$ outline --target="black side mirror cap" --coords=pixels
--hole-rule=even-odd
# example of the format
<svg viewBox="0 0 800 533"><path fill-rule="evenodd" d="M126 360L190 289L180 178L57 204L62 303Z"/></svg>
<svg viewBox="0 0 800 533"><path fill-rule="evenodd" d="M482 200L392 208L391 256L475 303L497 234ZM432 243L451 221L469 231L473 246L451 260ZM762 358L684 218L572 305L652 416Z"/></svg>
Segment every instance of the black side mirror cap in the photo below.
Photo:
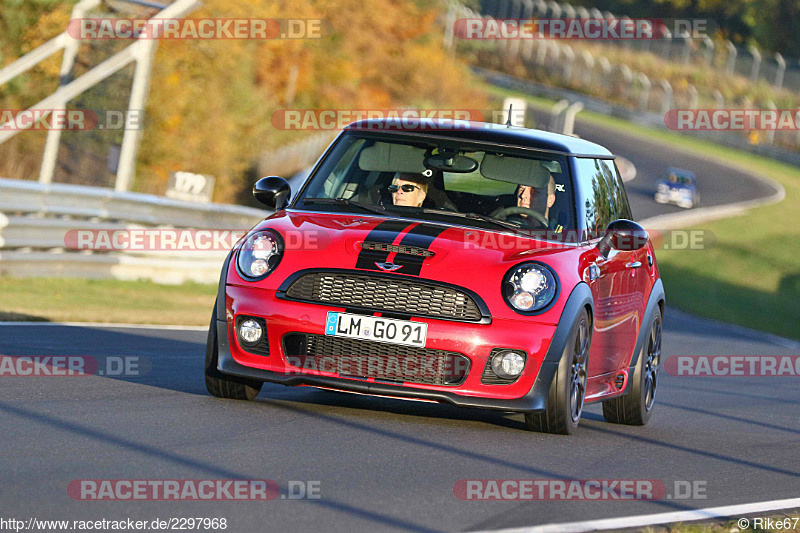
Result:
<svg viewBox="0 0 800 533"><path fill-rule="evenodd" d="M256 200L272 209L277 210L283 209L288 205L291 192L290 187L286 180L277 176L270 176L259 179L253 186L253 194Z"/></svg>
<svg viewBox="0 0 800 533"><path fill-rule="evenodd" d="M649 236L645 229L637 223L633 221L625 219L618 219L609 224L603 237L598 243L597 247L602 256L607 258L611 250L624 251L633 251L638 250L646 246L649 240Z"/></svg>

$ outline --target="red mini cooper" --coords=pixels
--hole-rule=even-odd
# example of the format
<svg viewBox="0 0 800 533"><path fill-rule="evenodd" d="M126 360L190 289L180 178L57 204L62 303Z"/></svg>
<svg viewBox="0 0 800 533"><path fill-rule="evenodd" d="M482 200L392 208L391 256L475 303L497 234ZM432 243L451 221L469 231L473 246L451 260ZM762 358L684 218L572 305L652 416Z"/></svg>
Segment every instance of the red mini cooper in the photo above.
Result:
<svg viewBox="0 0 800 533"><path fill-rule="evenodd" d="M253 400L265 382L524 413L529 429L554 433L571 433L577 428L585 402L603 402L603 414L609 422L636 425L648 423L654 404L660 360L664 292L651 243L645 230L635 222L612 153L597 144L558 134L494 124L372 120L350 124L327 149L291 202L289 185L281 177L264 177L254 185L254 197L276 211L237 243L222 268L217 302L209 330L205 366L207 390L216 397Z"/></svg>

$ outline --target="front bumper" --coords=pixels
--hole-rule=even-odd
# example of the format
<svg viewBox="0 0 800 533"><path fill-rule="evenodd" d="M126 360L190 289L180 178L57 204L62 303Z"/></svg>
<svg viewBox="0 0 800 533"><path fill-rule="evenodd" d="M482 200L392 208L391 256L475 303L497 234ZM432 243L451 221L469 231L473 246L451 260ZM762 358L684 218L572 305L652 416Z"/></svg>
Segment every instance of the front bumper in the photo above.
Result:
<svg viewBox="0 0 800 533"><path fill-rule="evenodd" d="M380 383L390 390L411 389L416 391L443 392L454 395L500 399L514 399L524 396L533 386L556 328L555 326L529 322L523 316L520 320L494 319L489 323L472 323L433 319L414 318L428 325L426 349L459 353L469 360L469 371L460 385L438 385L418 383ZM360 385L374 384L374 378L343 378L337 373L293 366L287 362L288 355L285 350L284 339L287 335L299 333L324 335L328 310L344 312L346 308L287 300L278 297L275 291L250 287L226 285L226 329L224 337L228 340L232 360L245 367L274 373L282 376L280 382L296 384L298 375L339 379L336 383ZM481 379L489 356L493 348L505 348L525 351L527 355L526 365L521 376L513 383L500 385L482 383ZM264 356L247 349L239 343L232 326L241 315L264 318L270 355ZM275 381L277 376L271 376L270 381Z"/></svg>
<svg viewBox="0 0 800 533"><path fill-rule="evenodd" d="M427 346L462 353L471 360L470 371L465 381L457 386L437 386L417 384L391 384L370 379L343 378L336 374L298 369L286 363L282 342L283 335L291 332L324 333L324 322L329 310L344 311L342 308L288 301L276 297L275 291L226 284L226 267L220 281L216 318L218 345L218 368L222 373L243 378L292 386L311 386L374 395L448 403L459 406L511 411L534 412L544 410L547 396L574 321L581 309L592 306L591 292L585 284L578 284L569 296L557 327L520 320L494 319L491 324L459 323L433 319L425 321L429 324ZM528 355L525 370L516 382L504 385L488 385L480 382L490 350L497 347L523 349ZM232 328L237 315L259 316L266 319L270 356L258 356L241 349Z"/></svg>

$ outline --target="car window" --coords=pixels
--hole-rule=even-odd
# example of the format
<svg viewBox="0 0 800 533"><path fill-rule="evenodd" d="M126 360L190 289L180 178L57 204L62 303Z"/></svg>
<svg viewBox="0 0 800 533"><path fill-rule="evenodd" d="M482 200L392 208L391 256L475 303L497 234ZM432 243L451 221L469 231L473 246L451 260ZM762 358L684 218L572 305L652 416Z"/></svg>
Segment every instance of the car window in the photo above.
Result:
<svg viewBox="0 0 800 533"><path fill-rule="evenodd" d="M582 193L583 203L582 207L589 239L602 234L610 222L620 217L627 205L627 198L623 202L624 191L616 185L615 173L611 171L609 165L603 160L591 158L576 158L575 163Z"/></svg>
<svg viewBox="0 0 800 533"><path fill-rule="evenodd" d="M598 160L604 176L608 182L611 195L614 199L615 211L615 215L616 219L624 218L625 219L632 219L631 209L620 173L613 160Z"/></svg>
<svg viewBox="0 0 800 533"><path fill-rule="evenodd" d="M490 228L524 232L543 231L555 234L545 238L575 241L577 236L572 232L568 235L562 230L575 228L575 212L574 195L566 157L560 154L505 147L468 140L440 139L424 136L396 136L363 132L347 132L338 142L321 166L309 179L309 184L293 205L305 209L351 211L363 214L372 206L392 212L390 216L403 216ZM421 204L398 202L397 183L409 187L408 194L421 199ZM343 199L351 202L324 202L319 199ZM425 193L417 197L417 189ZM461 167L452 162L459 160Z"/></svg>

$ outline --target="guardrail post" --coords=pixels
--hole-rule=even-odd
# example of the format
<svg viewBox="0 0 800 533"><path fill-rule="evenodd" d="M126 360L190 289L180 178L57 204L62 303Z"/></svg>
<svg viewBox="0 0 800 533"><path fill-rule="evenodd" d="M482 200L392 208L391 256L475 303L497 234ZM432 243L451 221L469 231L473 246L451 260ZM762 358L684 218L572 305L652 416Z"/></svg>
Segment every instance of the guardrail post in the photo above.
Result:
<svg viewBox="0 0 800 533"><path fill-rule="evenodd" d="M642 91L640 95L639 108L645 110L648 108L650 93L652 85L648 77L643 73L637 73L637 79L642 85Z"/></svg>
<svg viewBox="0 0 800 533"><path fill-rule="evenodd" d="M774 142L775 133L775 129L771 129L766 132L766 140L771 146ZM772 110L776 110L777 108L775 104L772 100L768 100L766 103L768 109Z"/></svg>
<svg viewBox="0 0 800 533"><path fill-rule="evenodd" d="M575 102L567 108L565 113L563 129L563 134L568 135L572 135L574 131L574 126L576 115L584 108L584 104L581 102Z"/></svg>
<svg viewBox="0 0 800 533"><path fill-rule="evenodd" d="M609 60L604 56L598 57L598 63L601 69L601 85L604 91L609 91L611 83L611 74L613 69Z"/></svg>
<svg viewBox="0 0 800 533"><path fill-rule="evenodd" d="M564 99L554 105L550 112L550 117L549 130L555 132L562 131L561 117L563 112L568 108L569 104L568 100Z"/></svg>
<svg viewBox="0 0 800 533"><path fill-rule="evenodd" d="M755 83L758 79L762 58L761 53L753 45L748 46L748 51L751 53L753 60L750 76L751 81Z"/></svg>
<svg viewBox="0 0 800 533"><path fill-rule="evenodd" d="M704 54L706 63L709 67L713 65L713 58L715 49L715 45L712 39L711 40L707 35L703 40L705 48L705 52Z"/></svg>
<svg viewBox="0 0 800 533"><path fill-rule="evenodd" d="M721 109L725 107L725 103L724 98L722 94L719 90L714 90L712 94L715 100L716 107L717 109Z"/></svg>
<svg viewBox="0 0 800 533"><path fill-rule="evenodd" d="M591 86L592 82L594 66L595 66L595 59L593 55L587 50L583 50L581 54L585 67L584 74L582 80L582 84L586 86Z"/></svg>
<svg viewBox="0 0 800 533"><path fill-rule="evenodd" d="M775 77L774 86L779 89L782 88L786 66L786 61L780 53L776 53L774 57L778 64Z"/></svg>
<svg viewBox="0 0 800 533"><path fill-rule="evenodd" d="M691 46L692 40L690 35L687 31L678 36L683 40L683 49L682 60L684 64L688 64L690 60Z"/></svg>
<svg viewBox="0 0 800 533"><path fill-rule="evenodd" d="M550 17L555 19L556 18L560 18L561 16L562 10L561 6L554 1L550 1L548 4L550 9Z"/></svg>
<svg viewBox="0 0 800 533"><path fill-rule="evenodd" d="M670 83L666 80L659 81L663 91L663 96L661 106L661 113L665 114L669 111L672 106L673 89Z"/></svg>
<svg viewBox="0 0 800 533"><path fill-rule="evenodd" d="M688 88L689 96L689 109L697 109L699 101L699 95L698 91L694 85L689 84Z"/></svg>
<svg viewBox="0 0 800 533"><path fill-rule="evenodd" d="M571 77L575 58L574 52L571 46L565 44L562 49L565 60L562 62L563 66L563 76L565 81L568 83Z"/></svg>
<svg viewBox="0 0 800 533"><path fill-rule="evenodd" d="M450 51L453 49L454 43L454 27L456 20L456 12L455 14L456 5L455 1L451 0L449 4L446 20L445 34L443 40L443 46L445 50Z"/></svg>
<svg viewBox="0 0 800 533"><path fill-rule="evenodd" d="M728 52L728 56L726 64L726 69L728 74L733 74L735 69L738 52L736 48L729 39L726 43L726 48Z"/></svg>
<svg viewBox="0 0 800 533"><path fill-rule="evenodd" d="M623 78L623 84L622 88L625 98L629 98L633 76L632 72L628 66L623 64L618 66L620 72Z"/></svg>

